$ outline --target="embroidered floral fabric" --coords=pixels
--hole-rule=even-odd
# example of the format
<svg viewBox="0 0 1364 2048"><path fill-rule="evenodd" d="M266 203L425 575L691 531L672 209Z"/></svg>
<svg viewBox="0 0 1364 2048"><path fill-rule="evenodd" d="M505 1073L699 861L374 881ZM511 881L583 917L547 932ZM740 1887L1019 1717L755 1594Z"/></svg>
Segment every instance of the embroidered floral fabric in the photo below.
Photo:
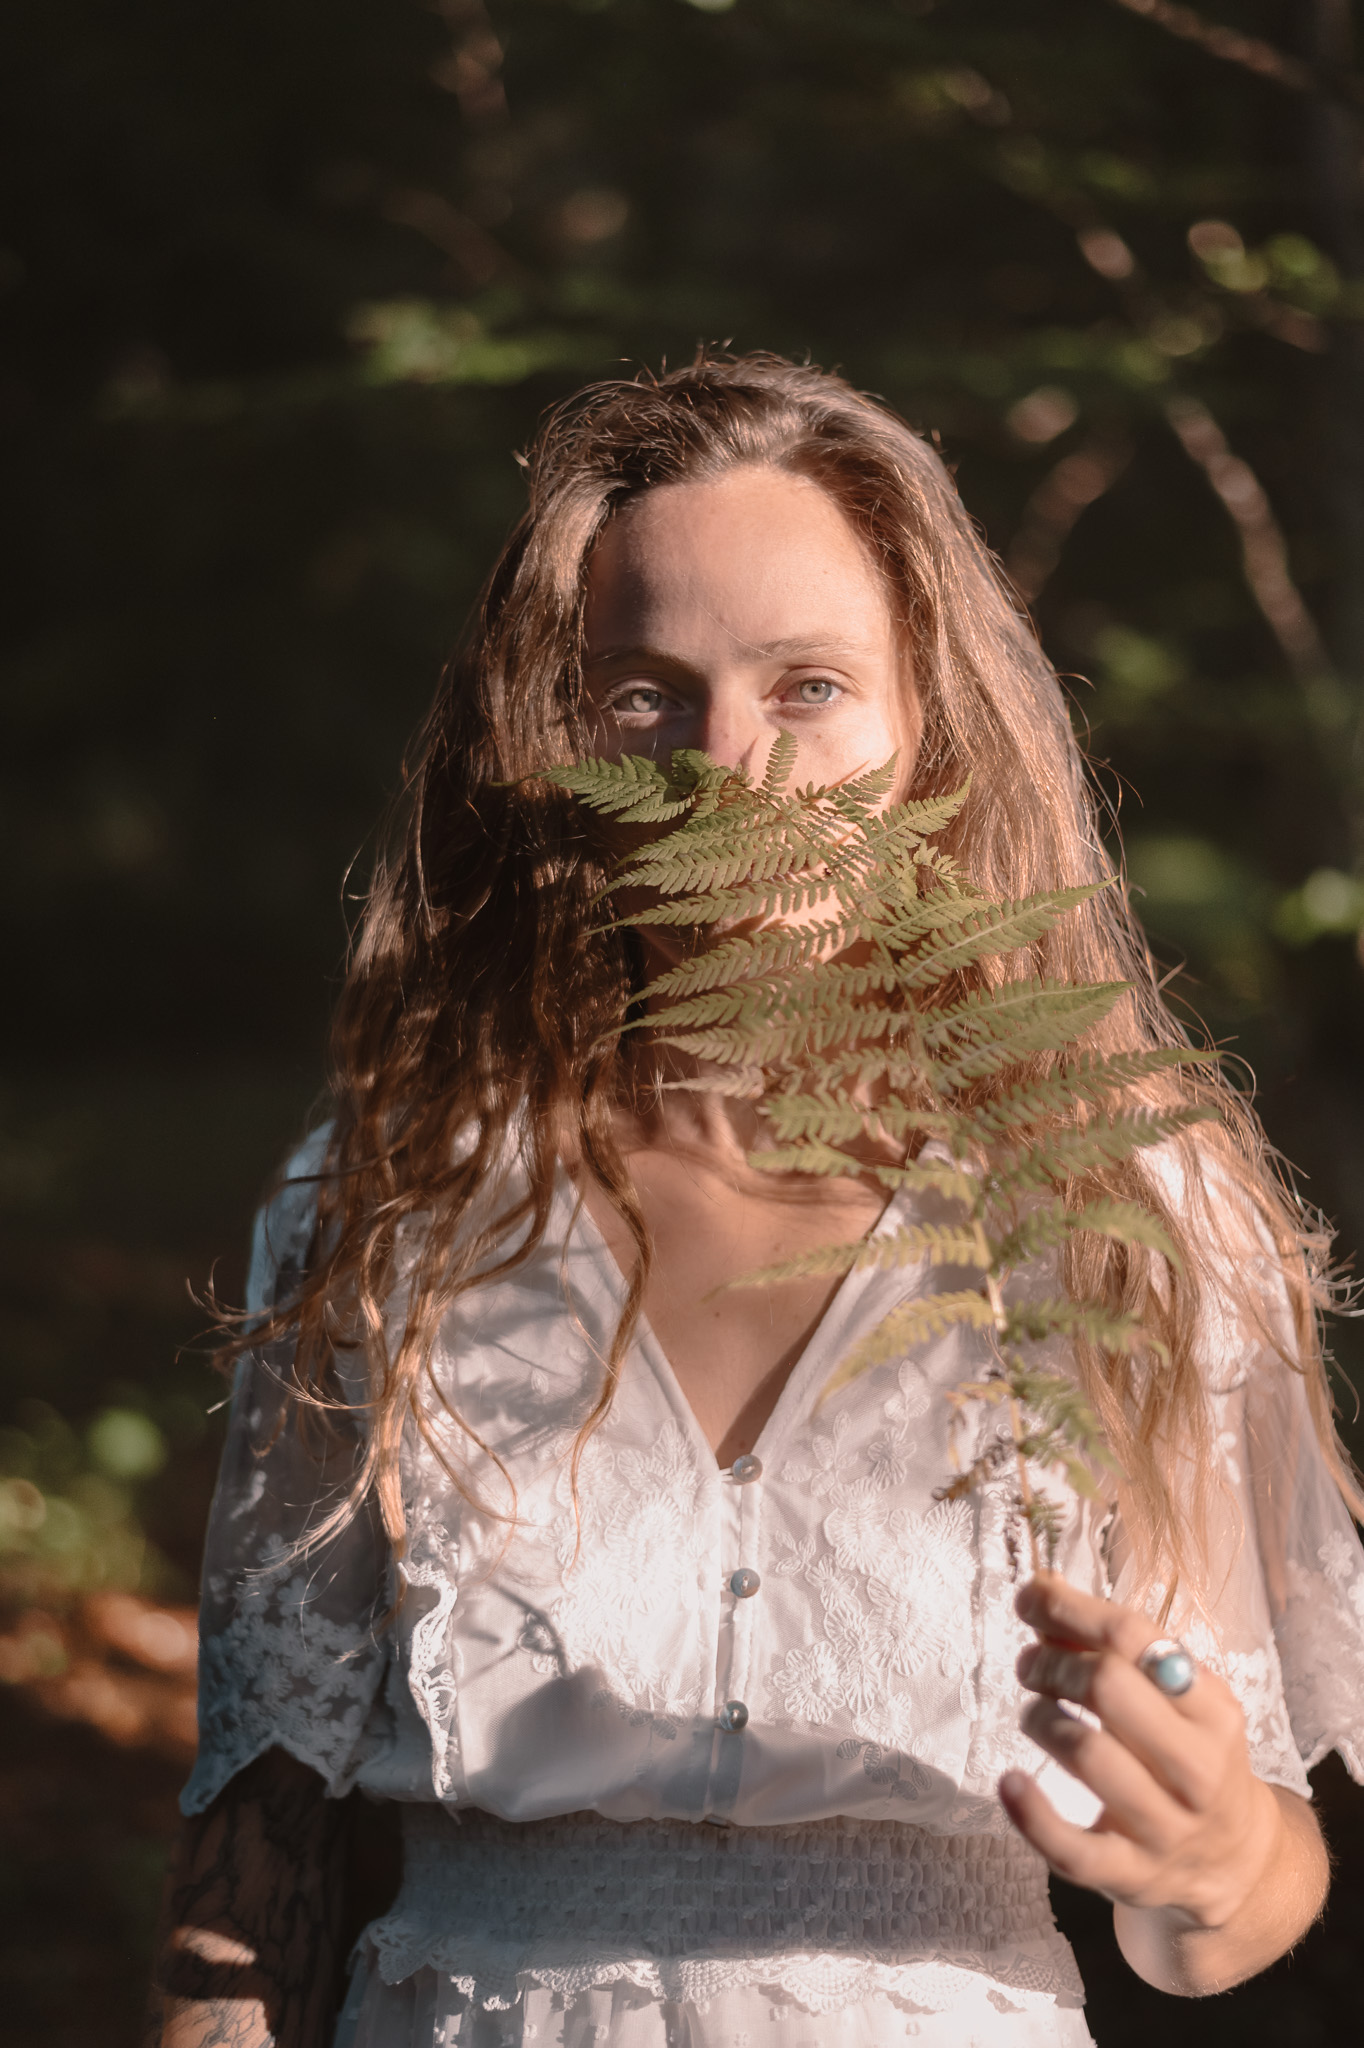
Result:
<svg viewBox="0 0 1364 2048"><path fill-rule="evenodd" d="M1039 1999L1050 2011L1048 2042L1087 2040L1037 1860L1013 1840L993 1787L1011 1764L1035 1771L1062 1810L1088 1823L1095 1802L1020 1736L1014 1660L1028 1634L1014 1618L1008 1478L961 1503L932 1500L950 1466L946 1390L981 1367L981 1339L960 1329L820 1399L848 1347L909 1293L964 1283L945 1267L849 1276L791 1376L756 1446L758 1472L721 1472L651 1332L641 1327L608 1419L587 1444L574 1501L566 1456L595 1390L624 1287L610 1254L564 1180L543 1246L518 1271L467 1294L443 1327L433 1366L450 1403L503 1461L517 1508L495 1466L449 1423L436 1443L485 1504L471 1509L415 1432L403 1466L410 1518L405 1597L391 1622L393 1584L372 1521L362 1517L300 1565L290 1549L344 1487L362 1427L319 1466L282 1416L284 1362L267 1357L243 1367L205 1565L202 1751L184 1801L194 1811L272 1741L312 1764L337 1794L354 1785L428 1809L410 1835L409 1882L394 1913L373 1929L349 2021L356 2045L474 2040L469 2014L518 2005L496 2040L526 2042L535 1998L557 1999L556 2041L601 2023L622 2047L644 2008L685 2009L697 2048L708 2040L702 2009L817 2013L821 2048L928 2027L933 1970L971 2026L956 2039L1030 2044ZM1364 1558L1318 1452L1301 1383L1272 1351L1210 1316L1207 1335L1228 1509L1210 1622L1175 1611L1198 1654L1224 1671L1245 1706L1255 1767L1266 1779L1305 1791L1305 1765L1334 1743L1356 1770L1364 1751ZM813 1920L774 1947L766 1932L792 1905L789 1831L836 1863L846 1834L865 1926L869 1886L899 1930L856 1957ZM262 1306L305 1256L312 1208L304 1185L286 1189L258 1228L252 1304ZM736 1913L691 1943L675 1877L680 1842L741 1879ZM1092 1507L1065 1497L1058 1564L1077 1585L1104 1590L1112 1533ZM652 1829L655 1883L609 1884L624 1825ZM547 1876L517 1920L530 1844L541 1848ZM963 1857L979 1875L979 1894L952 1889ZM984 1940L980 1899L1006 1904ZM765 1844L758 1864L714 1841ZM639 1899L653 1900L637 1924L619 1919Z"/></svg>

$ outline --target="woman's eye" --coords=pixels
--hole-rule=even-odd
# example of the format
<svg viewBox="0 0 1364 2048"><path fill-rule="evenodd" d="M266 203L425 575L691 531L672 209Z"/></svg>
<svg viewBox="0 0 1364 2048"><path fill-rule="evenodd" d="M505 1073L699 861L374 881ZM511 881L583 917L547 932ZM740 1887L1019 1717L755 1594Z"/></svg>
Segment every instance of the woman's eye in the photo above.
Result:
<svg viewBox="0 0 1364 2048"><path fill-rule="evenodd" d="M662 691L650 686L633 686L622 692L614 701L612 709L640 715L654 713L662 709L665 701Z"/></svg>
<svg viewBox="0 0 1364 2048"><path fill-rule="evenodd" d="M839 685L827 678L811 678L802 681L795 686L795 700L803 704L818 705L831 703L839 692Z"/></svg>

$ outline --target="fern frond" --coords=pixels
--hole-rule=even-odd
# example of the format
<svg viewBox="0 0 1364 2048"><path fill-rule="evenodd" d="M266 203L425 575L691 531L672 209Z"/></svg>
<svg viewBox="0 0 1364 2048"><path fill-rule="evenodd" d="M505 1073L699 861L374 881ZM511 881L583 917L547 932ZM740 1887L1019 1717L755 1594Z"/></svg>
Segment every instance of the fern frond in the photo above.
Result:
<svg viewBox="0 0 1364 2048"><path fill-rule="evenodd" d="M848 1243L821 1246L732 1283L749 1287L918 1263L979 1273L982 1284L903 1301L837 1368L824 1393L954 1327L988 1333L992 1363L948 1396L958 1421L975 1402L1008 1407L1008 1435L995 1435L940 1496L956 1498L1017 1464L1019 1515L1037 1558L1054 1556L1062 1525L1058 1503L1029 1481L1030 1466L1064 1472L1076 1491L1093 1493L1107 1457L1098 1423L1071 1376L1042 1369L1028 1346L1085 1343L1117 1355L1163 1350L1139 1320L1094 1301L1005 1299L1007 1274L1087 1233L1173 1260L1174 1248L1158 1217L1133 1200L1074 1201L1074 1184L1216 1114L1207 1103L1150 1104L1140 1085L1207 1054L1179 1046L1097 1055L1080 1047L1126 993L1126 983L1071 984L1023 974L962 994L962 976L1032 946L1109 881L999 903L983 896L939 838L960 810L967 789L913 803L892 804L893 761L832 787L794 786L795 740L783 735L771 748L761 781L682 749L665 766L648 760L584 763L548 776L606 817L659 829L622 861L609 889L647 892L647 906L622 921L637 927L694 928L714 936L650 983L636 1028L696 1058L703 1072L682 1085L761 1102L771 1142L749 1156L759 1171L859 1179L933 1201L930 1217ZM911 1160L895 1152L926 1136L935 1141Z"/></svg>
<svg viewBox="0 0 1364 2048"><path fill-rule="evenodd" d="M1167 1233L1157 1217L1138 1205L1107 1198L1096 1199L1079 1209L1071 1209L1060 1198L1030 1211L1014 1229L999 1239L992 1248L998 1268L1009 1269L1019 1266L1044 1251L1058 1247L1080 1233L1094 1233L1159 1252L1177 1268L1182 1264Z"/></svg>
<svg viewBox="0 0 1364 2048"><path fill-rule="evenodd" d="M704 1061L722 1063L745 1059L769 1067L803 1056L819 1054L834 1046L855 1045L903 1032L907 1023L902 1011L848 1001L807 1015L796 1014L788 1018L768 1015L761 1021L747 1019L735 1025L718 1025L705 1029L662 1032L663 1042Z"/></svg>
<svg viewBox="0 0 1364 2048"><path fill-rule="evenodd" d="M1024 1501L1022 1511L1034 1546L1044 1557L1048 1571L1054 1568L1063 1529L1063 1518L1060 1506L1044 1494L1036 1493Z"/></svg>
<svg viewBox="0 0 1364 2048"><path fill-rule="evenodd" d="M937 1090L950 1096L978 1085L1036 1055L1064 1051L1073 1037L1090 1029L1104 1018L1125 990L1125 984L1081 985L1036 1010L1031 1022L1005 1035L984 1037L926 1062L926 1077Z"/></svg>
<svg viewBox="0 0 1364 2048"><path fill-rule="evenodd" d="M1156 1145L1199 1122L1213 1119L1217 1112L1208 1105L1185 1104L1167 1110L1139 1109L1092 1121L1077 1129L1046 1133L996 1166L992 1163L991 1178L996 1194L1023 1194L1065 1182L1068 1178L1125 1161L1137 1150Z"/></svg>
<svg viewBox="0 0 1364 2048"><path fill-rule="evenodd" d="M706 1093L729 1099L761 1102L766 1092L766 1077L760 1068L737 1065L726 1070L692 1076L686 1078L662 1081L657 1084L663 1092Z"/></svg>
<svg viewBox="0 0 1364 2048"><path fill-rule="evenodd" d="M784 1173L807 1172L825 1177L844 1176L867 1176L889 1191L930 1195L945 1201L959 1203L971 1211L980 1183L960 1168L946 1162L920 1160L904 1166L880 1162L869 1164L862 1157L816 1141L752 1152L748 1162L758 1170Z"/></svg>
<svg viewBox="0 0 1364 2048"><path fill-rule="evenodd" d="M1117 1055L1105 1059L1087 1058L1062 1068L1042 1081L1017 1084L971 1113L959 1127L959 1137L967 1143L989 1146L1015 1130L1072 1112L1077 1106L1098 1104L1141 1079L1178 1065L1208 1060L1213 1056L1190 1048L1158 1048L1147 1052Z"/></svg>
<svg viewBox="0 0 1364 2048"><path fill-rule="evenodd" d="M884 764L844 783L833 786L827 792L828 800L844 815L862 820L872 815L894 785L897 769L897 756L892 755Z"/></svg>
<svg viewBox="0 0 1364 2048"><path fill-rule="evenodd" d="M968 1047L1012 1038L1015 1033L1034 1032L1038 1026L1050 1026L1069 1035L1054 1050L1061 1050L1086 1028L1090 1002L1106 996L1109 1008L1127 988L1127 983L1075 984L1022 976L971 992L945 1005L924 1004L920 1009L921 1030L926 1049L945 1056Z"/></svg>
<svg viewBox="0 0 1364 2048"><path fill-rule="evenodd" d="M887 940L894 949L903 951L948 929L961 927L987 907L984 899L973 894L939 889L921 893L916 885L906 885L897 892L897 900L884 919Z"/></svg>
<svg viewBox="0 0 1364 2048"><path fill-rule="evenodd" d="M1104 1094L1120 1091L1157 1073L1188 1065L1216 1065L1217 1053L1191 1046L1164 1046L1106 1056L1084 1054L1062 1070L1077 1099L1096 1101Z"/></svg>
<svg viewBox="0 0 1364 2048"><path fill-rule="evenodd" d="M742 981L714 988L652 1013L651 1026L661 1033L732 1022L760 1030L765 1024L826 1018L836 1025L855 1011L861 1015L868 996L888 993L896 987L894 970L876 959L856 966L829 962L809 981L790 972L755 976L750 973Z"/></svg>
<svg viewBox="0 0 1364 2048"><path fill-rule="evenodd" d="M864 1238L842 1246L826 1246L754 1272L728 1285L738 1287L776 1284L786 1281L852 1271L886 1271L925 1261L931 1266L951 1265L985 1270L990 1266L991 1250L980 1227L925 1224Z"/></svg>
<svg viewBox="0 0 1364 2048"><path fill-rule="evenodd" d="M739 884L725 890L676 898L633 913L627 921L633 926L700 926L726 921L783 919L827 903L835 893L834 884L827 876L815 875L751 886Z"/></svg>
<svg viewBox="0 0 1364 2048"><path fill-rule="evenodd" d="M833 1145L812 1141L780 1147L764 1148L749 1154L749 1162L756 1170L774 1173L804 1173L822 1177L859 1176L866 1172L865 1162Z"/></svg>
<svg viewBox="0 0 1364 2048"><path fill-rule="evenodd" d="M976 1177L953 1164L921 1158L903 1167L879 1162L866 1169L879 1185L890 1190L934 1196L940 1200L962 1204L974 1215L979 1204L980 1184Z"/></svg>
<svg viewBox="0 0 1364 2048"><path fill-rule="evenodd" d="M617 763L596 759L545 770L543 778L570 792L590 808L604 814L618 816L621 822L645 824L666 823L689 811L702 781L715 781L715 764L707 763L704 775L688 771L675 754L671 770L646 757L625 757Z"/></svg>
<svg viewBox="0 0 1364 2048"><path fill-rule="evenodd" d="M793 733L786 732L778 735L769 752L761 787L763 794L770 799L781 796L785 791L794 768L797 754L797 741Z"/></svg>
<svg viewBox="0 0 1364 2048"><path fill-rule="evenodd" d="M778 878L793 877L813 868L806 851L786 844L771 836L752 835L719 836L713 850L698 849L665 863L654 860L641 860L614 879L611 888L657 888L669 895L689 895L730 889L744 883L754 888Z"/></svg>
<svg viewBox="0 0 1364 2048"><path fill-rule="evenodd" d="M857 913L846 914L801 926L769 925L755 932L723 938L653 980L641 994L644 1002L678 998L727 983L795 973L821 956L871 936L871 924Z"/></svg>
<svg viewBox="0 0 1364 2048"><path fill-rule="evenodd" d="M819 1090L770 1096L765 1105L766 1119L774 1137L785 1143L817 1135L832 1143L852 1141L862 1136L883 1137L902 1143L917 1130L944 1137L954 1123L948 1112L914 1108L892 1101L871 1106L835 1091Z"/></svg>
<svg viewBox="0 0 1364 2048"><path fill-rule="evenodd" d="M856 1345L825 1384L820 1399L826 1399L870 1367L902 1358L915 1345L959 1325L983 1330L993 1328L996 1319L986 1295L972 1289L925 1296L895 1309L878 1327Z"/></svg>
<svg viewBox="0 0 1364 2048"><path fill-rule="evenodd" d="M984 958L1007 954L1042 937L1064 915L1109 885L1102 882L1076 888L1046 892L1015 902L990 905L975 915L957 937L931 939L905 965L901 975L902 986L908 991L930 986Z"/></svg>
<svg viewBox="0 0 1364 2048"><path fill-rule="evenodd" d="M937 796L907 801L887 807L869 829L868 840L878 854L883 853L907 831L926 841L944 830L958 815L969 793L970 783L969 777L957 790ZM844 785L849 792L860 788L860 783ZM871 779L863 777L860 782L865 783Z"/></svg>
<svg viewBox="0 0 1364 2048"><path fill-rule="evenodd" d="M925 1068L914 1046L901 1037L891 1041L880 1041L849 1047L835 1047L820 1062L821 1086L830 1092L843 1091L865 1101L870 1090L877 1089L921 1099L924 1093ZM918 1019L906 1012L905 1023L917 1029Z"/></svg>
<svg viewBox="0 0 1364 2048"><path fill-rule="evenodd" d="M1023 1401L1038 1419L1045 1433L1059 1436L1082 1455L1112 1470L1118 1469L1107 1447L1101 1427L1086 1396L1076 1380L1063 1374L1023 1368L1014 1372L1010 1381L1014 1397Z"/></svg>
<svg viewBox="0 0 1364 2048"><path fill-rule="evenodd" d="M1137 1316L1111 1313L1096 1302L1076 1302L1067 1297L1014 1304L1008 1308L1002 1333L1005 1343L1040 1342L1057 1336L1073 1340L1081 1338L1113 1353L1129 1353L1144 1346L1154 1351L1160 1349Z"/></svg>

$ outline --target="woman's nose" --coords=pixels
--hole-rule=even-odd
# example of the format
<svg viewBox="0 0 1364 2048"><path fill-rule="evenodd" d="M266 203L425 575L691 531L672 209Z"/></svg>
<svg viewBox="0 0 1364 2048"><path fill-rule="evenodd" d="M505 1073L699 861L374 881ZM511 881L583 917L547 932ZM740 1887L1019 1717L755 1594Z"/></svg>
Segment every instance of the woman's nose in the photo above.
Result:
<svg viewBox="0 0 1364 2048"><path fill-rule="evenodd" d="M694 743L713 760L725 767L751 767L755 754L760 758L765 750L761 744L766 735L765 726L756 706L713 701L702 707L697 722L698 736Z"/></svg>

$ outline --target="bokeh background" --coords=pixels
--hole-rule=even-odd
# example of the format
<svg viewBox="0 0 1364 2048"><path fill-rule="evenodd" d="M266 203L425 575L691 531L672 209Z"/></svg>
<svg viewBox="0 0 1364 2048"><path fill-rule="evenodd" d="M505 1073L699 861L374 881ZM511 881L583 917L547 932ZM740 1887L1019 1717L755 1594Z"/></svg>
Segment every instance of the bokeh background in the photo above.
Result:
<svg viewBox="0 0 1364 2048"><path fill-rule="evenodd" d="M1364 205L1364 83L1353 67L1350 0L1209 0L1212 16L1153 0L239 0L9 0L0 23L0 418L4 471L0 916L7 973L0 1015L0 1813L4 2031L17 2048L132 2044L174 1802L192 1744L192 1596L223 1415L190 1286L239 1291L249 1210L319 1091L321 1034L345 945L344 887L476 586L522 499L515 451L547 404L586 378L687 357L700 338L809 355L882 394L936 438L1064 673L1175 997L1225 1045L1350 1258L1364 1241ZM1317 1778L1341 1866L1331 1917L1290 1963L1234 1997L1194 2008L1144 1992L1115 1959L1098 1902L1057 1894L1080 1948L1102 2048L1151 2038L1295 2045L1358 2038L1363 2013L1364 1801L1330 1765ZM1335 1334L1343 1369L1364 1356L1349 1320Z"/></svg>

